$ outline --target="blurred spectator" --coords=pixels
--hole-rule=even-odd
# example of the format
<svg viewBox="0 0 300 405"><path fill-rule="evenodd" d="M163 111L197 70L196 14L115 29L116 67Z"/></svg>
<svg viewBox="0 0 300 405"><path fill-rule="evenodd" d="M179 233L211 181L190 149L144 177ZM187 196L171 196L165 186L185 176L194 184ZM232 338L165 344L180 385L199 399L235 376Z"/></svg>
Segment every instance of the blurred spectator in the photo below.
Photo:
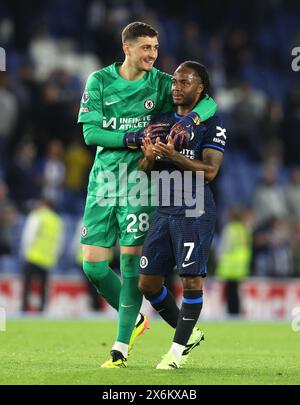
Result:
<svg viewBox="0 0 300 405"><path fill-rule="evenodd" d="M247 150L248 155L254 160L258 160L263 157L262 152L263 148L262 139L262 125L266 110L266 104L267 100L265 94L262 92L253 88L250 83L244 82L235 90L235 103L232 112L232 116L234 120L234 124L232 129L234 146L240 151Z"/></svg>
<svg viewBox="0 0 300 405"><path fill-rule="evenodd" d="M265 112L266 114L264 118L265 119L264 130L264 135L267 141L270 146L274 140L277 141L281 138L282 125L284 116L283 106L281 102L275 99L269 99Z"/></svg>
<svg viewBox="0 0 300 405"><path fill-rule="evenodd" d="M40 181L38 173L36 158L36 146L30 141L24 140L18 147L17 151L13 160L8 167L7 174L7 183L9 190L9 194L12 200L15 202L17 207L21 212L26 213L31 209L34 203L40 194Z"/></svg>
<svg viewBox="0 0 300 405"><path fill-rule="evenodd" d="M120 34L116 28L115 24L110 15L106 15L105 20L103 24L99 23L97 25L93 25L91 30L91 34L94 51L97 56L101 62L105 66L111 64L113 60L117 60L120 58L119 51L119 36Z"/></svg>
<svg viewBox="0 0 300 405"><path fill-rule="evenodd" d="M7 192L7 188L5 183L0 179L0 255L8 255L12 252L13 242L13 226L17 219L17 212L11 201L8 199Z"/></svg>
<svg viewBox="0 0 300 405"><path fill-rule="evenodd" d="M35 120L36 124L36 130L38 133L37 142L42 150L43 143L48 142L53 139L55 133L55 138L60 139L65 145L69 140L76 122L72 119L72 102L74 93L67 85L66 89L60 88L60 84L68 79L63 77L57 82L51 76L42 88L41 100L39 105L37 108L37 115Z"/></svg>
<svg viewBox="0 0 300 405"><path fill-rule="evenodd" d="M181 43L181 47L180 51L182 60L202 60L203 57L201 45L201 34L199 24L194 21L190 21L189 23L184 26L183 31L180 36Z"/></svg>
<svg viewBox="0 0 300 405"><path fill-rule="evenodd" d="M229 32L229 37L225 43L225 47L224 51L226 55L226 73L229 81L232 81L239 77L242 62L245 55L248 51L250 45L248 36L246 32L240 29L236 29Z"/></svg>
<svg viewBox="0 0 300 405"><path fill-rule="evenodd" d="M282 140L284 144L285 148L285 162L288 164L299 164L300 162L299 152L300 148L300 136L299 132L300 124L300 86L298 82L298 85L293 87L289 93L287 98L285 119L282 134Z"/></svg>
<svg viewBox="0 0 300 405"><path fill-rule="evenodd" d="M36 29L30 43L28 47L30 57L31 57L35 65L35 77L39 82L46 80L51 71L54 70L58 63L59 59L58 42L54 38L50 36L46 26L44 25L39 25Z"/></svg>
<svg viewBox="0 0 300 405"><path fill-rule="evenodd" d="M227 83L226 74L224 67L224 62L225 58L223 52L223 45L222 40L220 36L214 36L209 40L208 49L206 53L205 52L204 59L205 63L209 66L209 69L212 87L213 89L218 88L222 88L226 87Z"/></svg>
<svg viewBox="0 0 300 405"><path fill-rule="evenodd" d="M277 166L269 165L264 167L263 171L262 184L258 186L256 190L255 190L253 207L256 217L257 225L269 220L274 215L279 218L283 218L287 217L288 212L286 202L284 190L277 182Z"/></svg>
<svg viewBox="0 0 300 405"><path fill-rule="evenodd" d="M53 83L57 88L59 93L59 99L60 101L68 104L76 100L77 94L79 95L81 90L77 80L70 75L69 72L64 69L56 69L52 71L49 79L49 82Z"/></svg>
<svg viewBox="0 0 300 405"><path fill-rule="evenodd" d="M64 211L76 215L81 215L83 206L82 205L85 198L86 187L88 179L88 175L92 164L92 158L90 153L83 144L81 134L78 134L70 145L66 149L64 159L66 169L64 199Z"/></svg>
<svg viewBox="0 0 300 405"><path fill-rule="evenodd" d="M36 110L36 104L38 99L39 91L39 86L34 77L34 65L29 61L24 61L20 66L18 70L18 77L15 84L14 89L18 99L19 107L19 117L16 135L14 140L14 144L19 142L20 135L23 133L26 137L28 133L31 137L35 126Z"/></svg>
<svg viewBox="0 0 300 405"><path fill-rule="evenodd" d="M41 173L42 193L43 197L51 201L55 201L58 208L61 205L63 196L63 186L65 178L65 166L63 161L63 157L64 149L61 141L57 140L52 140L48 145L47 154L41 165Z"/></svg>
<svg viewBox="0 0 300 405"><path fill-rule="evenodd" d="M18 109L17 100L15 95L10 89L10 78L9 74L5 72L1 72L0 75L0 165L4 168L7 161L8 146L11 141L11 137L13 136L13 132L16 127L16 125L18 118Z"/></svg>
<svg viewBox="0 0 300 405"><path fill-rule="evenodd" d="M294 270L293 275L296 277L300 277L300 220L298 219L297 221L293 221L291 225L291 236L292 234L291 243L292 256L293 264L293 268Z"/></svg>
<svg viewBox="0 0 300 405"><path fill-rule="evenodd" d="M53 209L53 204L48 200L44 199L39 201L36 208L32 210L27 219L23 230L20 249L21 255L25 261L23 269L24 274L23 295L23 301L22 310L27 311L30 307L29 302L31 283L32 279L36 277L40 278L41 298L38 311L43 311L45 306L48 279L49 273L56 264L61 252L63 236L63 224L61 219Z"/></svg>
<svg viewBox="0 0 300 405"><path fill-rule="evenodd" d="M230 315L240 315L240 308L239 285L242 280L249 276L250 272L251 250L251 232L253 215L251 211L234 208L230 210L228 223L224 227L221 233L218 252L218 262L216 272L216 276L225 281L225 290L227 305L227 310Z"/></svg>
<svg viewBox="0 0 300 405"><path fill-rule="evenodd" d="M288 186L286 187L285 192L287 202L287 206L289 217L292 219L300 220L300 168L296 168L292 173L291 176L291 180Z"/></svg>
<svg viewBox="0 0 300 405"><path fill-rule="evenodd" d="M291 245L291 235L288 223L280 218L273 215L255 229L253 237L253 267L255 276L272 277L289 277L293 275L293 267Z"/></svg>

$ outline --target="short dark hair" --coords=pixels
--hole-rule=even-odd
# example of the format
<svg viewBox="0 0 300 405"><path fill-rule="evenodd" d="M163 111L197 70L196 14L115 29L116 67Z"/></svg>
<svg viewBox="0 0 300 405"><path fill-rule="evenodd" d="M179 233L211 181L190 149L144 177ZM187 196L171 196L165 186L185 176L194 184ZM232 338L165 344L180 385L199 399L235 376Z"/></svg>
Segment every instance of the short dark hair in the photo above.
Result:
<svg viewBox="0 0 300 405"><path fill-rule="evenodd" d="M210 95L211 91L211 88L210 81L207 69L204 65L198 62L194 61L186 61L182 63L181 62L180 66L185 66L195 71L201 80L204 87L201 97L201 99L205 97L206 94Z"/></svg>
<svg viewBox="0 0 300 405"><path fill-rule="evenodd" d="M129 24L123 29L122 34L122 42L133 40L138 38L139 37L149 36L150 37L158 37L158 32L152 27L149 24L137 21Z"/></svg>

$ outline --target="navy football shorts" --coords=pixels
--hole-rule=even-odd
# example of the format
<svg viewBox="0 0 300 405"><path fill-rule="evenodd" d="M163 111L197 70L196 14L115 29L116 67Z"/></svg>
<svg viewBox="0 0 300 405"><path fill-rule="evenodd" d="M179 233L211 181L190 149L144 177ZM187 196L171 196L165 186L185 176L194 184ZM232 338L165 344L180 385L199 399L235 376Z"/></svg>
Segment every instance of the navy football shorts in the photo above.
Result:
<svg viewBox="0 0 300 405"><path fill-rule="evenodd" d="M216 218L214 213L209 215L205 214L200 217L192 218L181 216L166 216L156 213L152 222L145 241L140 262L140 273L147 275L157 275L166 276L171 273L176 264L180 276L206 276L206 270L209 252L214 232Z"/></svg>

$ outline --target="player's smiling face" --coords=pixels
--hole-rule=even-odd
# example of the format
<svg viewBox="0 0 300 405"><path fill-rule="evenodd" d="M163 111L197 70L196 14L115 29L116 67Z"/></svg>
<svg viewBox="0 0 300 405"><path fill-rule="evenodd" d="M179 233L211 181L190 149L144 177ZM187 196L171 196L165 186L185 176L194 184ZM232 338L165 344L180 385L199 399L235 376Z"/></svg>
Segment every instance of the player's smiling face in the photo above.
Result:
<svg viewBox="0 0 300 405"><path fill-rule="evenodd" d="M130 62L131 66L138 70L143 71L151 71L152 68L157 58L158 54L158 42L157 37L150 37L147 36L143 37L139 37L136 39L127 43L125 52Z"/></svg>
<svg viewBox="0 0 300 405"><path fill-rule="evenodd" d="M174 104L180 106L192 106L196 105L200 97L204 87L199 77L196 72L192 69L185 66L180 66L174 73L172 80L172 95Z"/></svg>

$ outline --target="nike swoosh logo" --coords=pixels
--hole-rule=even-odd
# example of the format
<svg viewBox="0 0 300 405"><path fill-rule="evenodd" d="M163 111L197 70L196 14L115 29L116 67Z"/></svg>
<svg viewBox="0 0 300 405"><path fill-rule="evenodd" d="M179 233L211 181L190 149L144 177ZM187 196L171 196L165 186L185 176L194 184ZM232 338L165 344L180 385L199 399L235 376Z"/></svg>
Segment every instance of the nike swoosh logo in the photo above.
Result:
<svg viewBox="0 0 300 405"><path fill-rule="evenodd" d="M143 237L145 235L140 235L138 236L134 235L134 239L137 239Z"/></svg>
<svg viewBox="0 0 300 405"><path fill-rule="evenodd" d="M105 101L107 102L105 103L107 106L110 105L117 103L122 100L114 100L116 101L109 102Z"/></svg>
<svg viewBox="0 0 300 405"><path fill-rule="evenodd" d="M182 267L187 267L195 263L195 261L188 263L182 263Z"/></svg>
<svg viewBox="0 0 300 405"><path fill-rule="evenodd" d="M183 317L182 319L185 321L193 321L196 319L192 319Z"/></svg>
<svg viewBox="0 0 300 405"><path fill-rule="evenodd" d="M126 308L133 307L133 305L127 305L121 304L121 307Z"/></svg>

